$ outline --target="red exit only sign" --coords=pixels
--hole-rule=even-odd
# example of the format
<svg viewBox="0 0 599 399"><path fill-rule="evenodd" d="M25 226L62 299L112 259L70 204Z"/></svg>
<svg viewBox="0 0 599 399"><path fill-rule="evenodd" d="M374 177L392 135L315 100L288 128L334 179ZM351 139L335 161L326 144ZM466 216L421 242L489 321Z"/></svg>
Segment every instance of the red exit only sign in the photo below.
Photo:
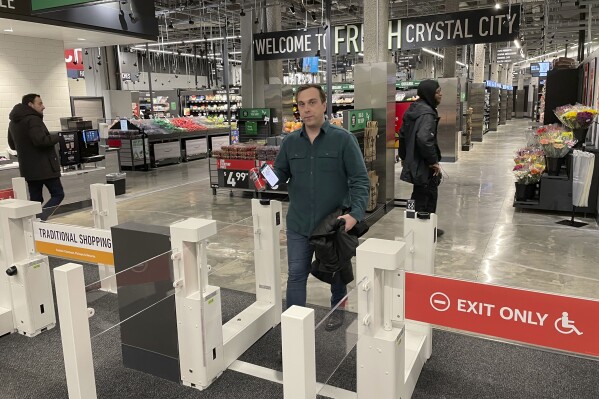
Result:
<svg viewBox="0 0 599 399"><path fill-rule="evenodd" d="M412 273L406 273L405 294L405 317L409 319L452 328L540 346L588 355L599 356L599 301L589 300L480 283Z"/></svg>

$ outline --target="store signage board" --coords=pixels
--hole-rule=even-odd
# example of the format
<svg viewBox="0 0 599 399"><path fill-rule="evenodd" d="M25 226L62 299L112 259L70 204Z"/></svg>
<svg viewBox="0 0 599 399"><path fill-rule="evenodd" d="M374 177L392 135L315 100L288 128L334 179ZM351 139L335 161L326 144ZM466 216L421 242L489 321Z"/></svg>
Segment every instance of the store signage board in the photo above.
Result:
<svg viewBox="0 0 599 399"><path fill-rule="evenodd" d="M406 50L427 47L443 47L482 43L503 42L511 41L518 37L520 27L521 5L511 5L510 14L506 13L506 8L498 9L492 8L411 18L402 20L400 28L394 31L390 31L388 35L399 34L401 39L401 49Z"/></svg>
<svg viewBox="0 0 599 399"><path fill-rule="evenodd" d="M347 120L347 130L351 132L360 131L365 129L367 124L372 118L372 109L366 110L352 110L346 111L348 115L344 115L344 120Z"/></svg>
<svg viewBox="0 0 599 399"><path fill-rule="evenodd" d="M0 0L0 14L5 13L23 15L31 15L31 4L30 0Z"/></svg>
<svg viewBox="0 0 599 399"><path fill-rule="evenodd" d="M89 3L100 3L103 1L93 0L31 0L31 9L34 11L53 9L63 7L85 5Z"/></svg>
<svg viewBox="0 0 599 399"><path fill-rule="evenodd" d="M599 333L599 301L583 299L488 284L420 274L410 272L405 275L405 318L484 335L586 355L599 356L599 341L596 337Z"/></svg>
<svg viewBox="0 0 599 399"><path fill-rule="evenodd" d="M81 262L92 263L99 263L109 265L114 265L112 239L110 230L106 230L67 225L38 222L33 222L35 246L38 252L49 256L53 256Z"/></svg>
<svg viewBox="0 0 599 399"><path fill-rule="evenodd" d="M243 170L248 171L256 166L255 160L250 160L228 159L217 159L217 169L238 170Z"/></svg>
<svg viewBox="0 0 599 399"><path fill-rule="evenodd" d="M417 88L421 81L417 80L419 81L407 81L397 82L396 84L396 88Z"/></svg>
<svg viewBox="0 0 599 399"><path fill-rule="evenodd" d="M388 50L408 50L426 47L444 47L483 43L508 42L518 38L520 27L521 5L511 5L510 10L490 8L452 13L432 15L388 21ZM334 47L332 51L334 55L354 54L364 51L364 24L349 24L331 28L326 31L316 28L254 34L253 39L254 61L281 59L294 59L316 55L316 51L326 51L327 36L332 31Z"/></svg>
<svg viewBox="0 0 599 399"><path fill-rule="evenodd" d="M270 108L241 108L240 113L240 119L245 120L265 120L265 118L270 118Z"/></svg>
<svg viewBox="0 0 599 399"><path fill-rule="evenodd" d="M257 135L258 133L258 131L257 122L250 121L245 123L245 133L249 135Z"/></svg>
<svg viewBox="0 0 599 399"><path fill-rule="evenodd" d="M249 174L249 170L230 170L222 169L218 170L219 178L219 186L222 187L250 189Z"/></svg>
<svg viewBox="0 0 599 399"><path fill-rule="evenodd" d="M508 48L498 49L497 51L496 62L499 63L513 63L518 57L519 53L518 49L514 47L515 48Z"/></svg>
<svg viewBox="0 0 599 399"><path fill-rule="evenodd" d="M253 34L254 61L258 61L280 59L289 59L316 56L317 51L324 49L324 31L318 27L304 30L292 30Z"/></svg>

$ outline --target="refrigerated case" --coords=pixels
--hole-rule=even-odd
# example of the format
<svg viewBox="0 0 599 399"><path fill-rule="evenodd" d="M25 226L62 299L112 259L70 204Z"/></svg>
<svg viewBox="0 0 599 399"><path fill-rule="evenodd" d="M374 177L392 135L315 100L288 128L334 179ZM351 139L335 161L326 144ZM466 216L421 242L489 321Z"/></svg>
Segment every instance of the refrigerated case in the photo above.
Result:
<svg viewBox="0 0 599 399"><path fill-rule="evenodd" d="M228 110L231 109L231 121L236 121L239 116L239 109L242 103L242 99L239 87L230 87L228 99L226 90L197 90L193 91L183 90L179 92L182 112L184 116L211 116L220 118L224 121L228 121Z"/></svg>
<svg viewBox="0 0 599 399"><path fill-rule="evenodd" d="M472 129L471 142L482 142L486 127L485 119L488 119L488 110L486 106L486 92L484 83L469 83L469 90L468 105L472 108L471 125Z"/></svg>
<svg viewBox="0 0 599 399"><path fill-rule="evenodd" d="M150 104L152 104L153 114L155 118L166 117L173 117L181 115L180 109L179 98L177 90L161 90L157 91L153 91L150 97L150 92L144 91L138 92L138 107L139 111L137 115L133 109L134 116L143 118L150 115Z"/></svg>

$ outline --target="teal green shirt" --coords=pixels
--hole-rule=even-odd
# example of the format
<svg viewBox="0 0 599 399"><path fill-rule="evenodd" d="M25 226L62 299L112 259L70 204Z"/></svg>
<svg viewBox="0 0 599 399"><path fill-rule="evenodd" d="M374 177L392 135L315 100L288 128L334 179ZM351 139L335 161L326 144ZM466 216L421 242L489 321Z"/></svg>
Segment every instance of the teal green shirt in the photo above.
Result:
<svg viewBox="0 0 599 399"><path fill-rule="evenodd" d="M351 207L350 215L359 221L364 219L368 199L370 184L363 157L356 138L349 132L325 121L317 138L311 143L303 127L291 133L284 139L274 165L275 172L282 182L288 181L288 190L290 202L286 220L288 229L304 236L309 236L325 217L340 207Z"/></svg>

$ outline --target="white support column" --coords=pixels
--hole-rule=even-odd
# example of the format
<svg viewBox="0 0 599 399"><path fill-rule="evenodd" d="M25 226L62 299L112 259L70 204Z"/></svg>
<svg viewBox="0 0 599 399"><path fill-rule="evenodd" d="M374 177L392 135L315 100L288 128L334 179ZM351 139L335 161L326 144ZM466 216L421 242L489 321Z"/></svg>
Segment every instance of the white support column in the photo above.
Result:
<svg viewBox="0 0 599 399"><path fill-rule="evenodd" d="M281 318L284 395L284 399L314 399L316 395L315 330L315 325L314 310L294 305L285 311Z"/></svg>
<svg viewBox="0 0 599 399"><path fill-rule="evenodd" d="M254 232L254 258L256 278L256 301L271 304L275 306L275 312L270 312L273 316L273 327L281 322L280 316L282 311L282 304L280 252L280 233L282 226L282 205L280 201L272 201L262 204L260 199L252 199L253 230Z"/></svg>
<svg viewBox="0 0 599 399"><path fill-rule="evenodd" d="M99 229L110 230L111 227L117 225L118 223L114 185L110 184L93 184L90 186L92 205L92 209L91 213L94 219L94 226ZM99 271L99 275L101 282L101 290L113 293L117 293L117 284L115 274L115 270L113 265L98 264Z"/></svg>
<svg viewBox="0 0 599 399"><path fill-rule="evenodd" d="M406 362L405 339L405 329L394 327L385 329L385 319L386 307L394 305L385 302L384 297L389 282L396 281L395 277L399 277L404 273L399 269L403 266L406 250L406 244L402 242L376 239L369 239L357 248L357 279L360 283L356 288L358 292L358 331L359 337L357 352L357 388L358 398L363 399L369 398L386 399L409 397L405 396L405 366ZM397 276L388 277L386 273L392 273Z"/></svg>
<svg viewBox="0 0 599 399"><path fill-rule="evenodd" d="M41 213L41 203L16 199L8 199L0 202L0 336L17 330L20 334L31 337L55 326L54 300L52 293L48 259L36 252L32 224L36 214Z"/></svg>
<svg viewBox="0 0 599 399"><path fill-rule="evenodd" d="M28 196L27 185L25 179L21 177L15 177L17 178L12 178L12 184L14 196L15 199L26 200L28 200Z"/></svg>
<svg viewBox="0 0 599 399"><path fill-rule="evenodd" d="M89 324L88 320L90 313L87 308L87 301L85 291L85 286L82 266L72 263L54 268L55 283L62 344L69 399L93 399L97 398Z"/></svg>
<svg viewBox="0 0 599 399"><path fill-rule="evenodd" d="M202 389L206 388L224 371L223 338L220 287L208 285L207 277L208 273L205 250L207 238L217 233L216 221L191 218L171 225L171 243L173 250L175 285L175 298L177 317L181 378L184 385Z"/></svg>

